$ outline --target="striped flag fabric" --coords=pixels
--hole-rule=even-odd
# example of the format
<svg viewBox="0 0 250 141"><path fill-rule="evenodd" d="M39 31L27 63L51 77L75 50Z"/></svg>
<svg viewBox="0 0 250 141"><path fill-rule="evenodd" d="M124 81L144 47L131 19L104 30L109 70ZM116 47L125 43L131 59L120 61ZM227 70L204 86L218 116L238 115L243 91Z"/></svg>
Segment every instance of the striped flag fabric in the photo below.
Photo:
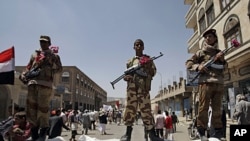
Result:
<svg viewBox="0 0 250 141"><path fill-rule="evenodd" d="M1 52L0 53L0 85L3 84L9 84L14 85L14 77L15 63L15 59L14 46L12 46L12 47Z"/></svg>

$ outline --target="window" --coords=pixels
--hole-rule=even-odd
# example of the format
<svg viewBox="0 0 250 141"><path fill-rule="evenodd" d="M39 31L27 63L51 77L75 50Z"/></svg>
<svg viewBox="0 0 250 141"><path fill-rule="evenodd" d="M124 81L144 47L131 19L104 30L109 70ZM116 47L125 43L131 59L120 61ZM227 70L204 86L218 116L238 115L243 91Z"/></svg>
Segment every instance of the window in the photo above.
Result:
<svg viewBox="0 0 250 141"><path fill-rule="evenodd" d="M76 77L77 78L76 81L77 84L79 84L80 80L79 81L80 78L78 73Z"/></svg>
<svg viewBox="0 0 250 141"><path fill-rule="evenodd" d="M247 14L250 20L250 0L248 3L248 13Z"/></svg>
<svg viewBox="0 0 250 141"><path fill-rule="evenodd" d="M222 10L223 10L234 0L220 0L222 8Z"/></svg>
<svg viewBox="0 0 250 141"><path fill-rule="evenodd" d="M208 26L211 25L215 18L214 10L214 6L212 0L208 0L206 4L206 10L207 24Z"/></svg>
<svg viewBox="0 0 250 141"><path fill-rule="evenodd" d="M224 36L226 43L226 48L230 47L231 45L231 43L232 39L236 39L240 44L242 41L241 30L239 21L237 16L235 15L231 15L233 16L230 16L226 22L224 30Z"/></svg>
<svg viewBox="0 0 250 141"><path fill-rule="evenodd" d="M62 75L62 82L67 82L65 83L69 82L69 78L70 76L69 72L63 72Z"/></svg>
<svg viewBox="0 0 250 141"><path fill-rule="evenodd" d="M84 86L84 81L82 77L81 80L81 86Z"/></svg>
<svg viewBox="0 0 250 141"><path fill-rule="evenodd" d="M197 0L197 6L201 1L202 0Z"/></svg>
<svg viewBox="0 0 250 141"><path fill-rule="evenodd" d="M199 13L199 23L200 33L203 33L204 32L206 28L206 24L205 17L204 9L201 9Z"/></svg>

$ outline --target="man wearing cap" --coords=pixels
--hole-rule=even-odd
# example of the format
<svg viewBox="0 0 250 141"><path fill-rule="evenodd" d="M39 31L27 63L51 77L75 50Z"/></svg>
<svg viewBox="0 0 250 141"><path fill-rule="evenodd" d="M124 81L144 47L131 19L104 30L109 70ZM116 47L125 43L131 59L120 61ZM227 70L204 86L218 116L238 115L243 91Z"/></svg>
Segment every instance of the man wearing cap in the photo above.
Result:
<svg viewBox="0 0 250 141"><path fill-rule="evenodd" d="M49 48L51 44L51 40L49 36L42 35L40 38L40 44L41 48L37 50L32 54L27 66L23 73L19 77L21 81L28 85L28 94L26 104L27 120L32 124L31 132L32 140L44 141L46 137L46 133L48 129L49 125L49 108L52 92L52 87L54 74L62 72L62 65L60 59L60 57L56 54Z"/></svg>
<svg viewBox="0 0 250 141"><path fill-rule="evenodd" d="M222 99L224 91L224 87L223 72L226 65L226 61L224 60L224 56L218 48L216 29L210 29L204 33L203 37L205 41L201 49L196 52L191 58L186 61L186 65L187 69L194 71L200 72L201 74L198 79L199 89L199 105L198 110L197 125L198 131L201 137L201 140L208 140L205 136L205 132L207 128L208 122L208 114L209 104L211 100L212 112L213 110L212 117L212 124L216 131L210 136L218 138L222 140L222 123L221 118L222 110L221 112L222 103ZM214 55L215 63L207 68L203 65L212 58Z"/></svg>
<svg viewBox="0 0 250 141"><path fill-rule="evenodd" d="M156 71L156 67L154 63L150 58L151 57L143 53L144 47L144 43L141 39L137 39L134 43L135 57L131 58L127 63L127 68L129 68L135 65L138 65L143 60L148 60L139 71L141 71L133 74L126 75L124 78L125 81L127 81L127 104L124 113L123 119L127 127L125 135L121 137L120 141L131 141L132 128L138 108L140 109L141 117L142 120L146 129L149 133L149 136L152 141L162 141L164 140L156 136L154 125L155 125L154 118L151 112L151 108L150 95L149 91L151 90L151 81L152 79L155 75Z"/></svg>

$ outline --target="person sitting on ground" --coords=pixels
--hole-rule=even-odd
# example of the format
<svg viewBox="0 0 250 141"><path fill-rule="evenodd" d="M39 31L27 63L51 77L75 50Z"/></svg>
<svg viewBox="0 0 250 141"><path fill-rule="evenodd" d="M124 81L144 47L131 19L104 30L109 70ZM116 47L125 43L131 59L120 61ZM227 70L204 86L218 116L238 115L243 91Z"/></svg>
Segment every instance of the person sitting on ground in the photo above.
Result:
<svg viewBox="0 0 250 141"><path fill-rule="evenodd" d="M19 107L20 109L19 105L15 104L14 103L14 108L13 108L11 104L8 108L8 118L0 122L0 141L4 141L4 138L6 134L12 127L14 123L14 116L18 111L19 113ZM12 109L14 109L14 110L13 112Z"/></svg>
<svg viewBox="0 0 250 141"><path fill-rule="evenodd" d="M31 135L31 124L27 121L26 120L26 114L23 110L22 112L17 112L14 117L14 124L11 130L8 132L10 137L12 141L26 141Z"/></svg>

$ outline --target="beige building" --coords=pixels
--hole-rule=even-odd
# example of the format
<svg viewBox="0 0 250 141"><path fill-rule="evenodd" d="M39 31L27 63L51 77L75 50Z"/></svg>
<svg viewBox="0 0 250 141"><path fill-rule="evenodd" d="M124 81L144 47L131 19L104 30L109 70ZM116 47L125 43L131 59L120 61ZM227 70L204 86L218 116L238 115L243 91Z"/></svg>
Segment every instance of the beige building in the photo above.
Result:
<svg viewBox="0 0 250 141"><path fill-rule="evenodd" d="M50 107L53 108L57 108L62 107L68 109L78 109L82 110L86 109L93 110L99 110L102 105L107 103L107 92L97 84L89 77L81 71L81 70L74 66L63 66L63 70L62 74L56 75L54 81L54 91ZM0 107L2 111L0 114L0 119L3 119L7 117L7 110L11 103L15 103L25 108L26 104L27 90L27 86L22 83L18 78L19 74L24 70L25 66L16 66L15 69L16 70L15 77L15 85L0 85Z"/></svg>
<svg viewBox="0 0 250 141"><path fill-rule="evenodd" d="M218 40L219 49L223 50L231 46L231 40L236 39L241 43L240 47L230 50L225 56L228 63L228 68L225 72L225 91L224 102L225 106L228 102L231 107L234 107L235 101L235 95L239 93L243 93L249 96L250 90L250 53L250 31L249 29L250 25L250 21L248 15L248 10L249 0L184 0L185 5L191 5L185 17L186 21L186 27L194 30L194 32L188 41L188 53L192 54L196 52L202 45L204 41L201 35L207 30L213 28L217 30Z"/></svg>
<svg viewBox="0 0 250 141"><path fill-rule="evenodd" d="M249 1L245 0L184 0L184 4L191 5L185 16L186 22L186 28L192 29L194 31L193 34L187 42L188 54L189 52L190 56L200 49L204 41L202 34L207 30L212 28L216 29L218 37L219 49L223 50L231 46L231 40L236 39L241 43L240 47L230 50L225 56L228 63L228 68L225 72L225 93L223 101L225 108L229 106L232 112L235 102L235 95L239 93L243 93L247 95L250 99L249 93L250 93L250 53L250 29L249 31L250 24L250 20L248 16L249 7L248 9ZM160 91L158 95L151 101L153 111L158 109L165 110L170 108L175 111L177 110L179 113L183 113L183 110L187 107L194 107L196 97L197 93L197 88L190 85L189 79L190 75L188 73L187 80L183 85L179 85L174 82L173 86L168 86L168 88L164 88L164 91ZM189 96L189 102L185 101ZM174 101L173 104L171 104L171 100ZM181 107L176 107L176 104ZM191 96L189 92L193 93ZM180 84L183 80L180 80Z"/></svg>
<svg viewBox="0 0 250 141"><path fill-rule="evenodd" d="M163 88L163 90L160 90L156 97L151 100L151 110L156 114L158 110L164 111L166 110L170 112L174 112L179 116L183 116L184 114L185 109L190 109L193 102L192 95L193 87L191 86L187 86L186 84L186 80L181 77L180 77L178 82L174 81L172 85L168 85L168 86Z"/></svg>

